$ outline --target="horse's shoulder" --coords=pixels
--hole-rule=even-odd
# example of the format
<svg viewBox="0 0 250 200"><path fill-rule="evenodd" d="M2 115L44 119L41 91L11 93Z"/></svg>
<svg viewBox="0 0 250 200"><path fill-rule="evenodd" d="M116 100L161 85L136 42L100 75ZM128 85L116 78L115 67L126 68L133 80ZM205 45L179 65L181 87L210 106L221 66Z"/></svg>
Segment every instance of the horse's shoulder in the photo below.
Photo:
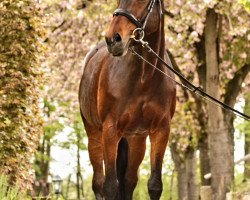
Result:
<svg viewBox="0 0 250 200"><path fill-rule="evenodd" d="M92 57L93 58L96 54L97 52L104 48L106 48L106 44L105 41L103 41L97 44L97 45L90 49L90 50L86 55L84 59L84 62L83 67L81 71L83 72L85 68L88 64Z"/></svg>

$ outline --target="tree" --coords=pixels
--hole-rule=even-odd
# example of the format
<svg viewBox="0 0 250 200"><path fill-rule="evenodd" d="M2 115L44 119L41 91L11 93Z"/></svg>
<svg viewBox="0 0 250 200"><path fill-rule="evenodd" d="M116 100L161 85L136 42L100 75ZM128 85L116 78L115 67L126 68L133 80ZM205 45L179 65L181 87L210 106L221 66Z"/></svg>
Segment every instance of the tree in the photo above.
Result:
<svg viewBox="0 0 250 200"><path fill-rule="evenodd" d="M43 49L41 42L44 35L44 31L38 6L34 1L28 0L5 0L0 2L0 66L0 135L0 173L8 175L10 183L20 182L22 187L27 189L31 189L32 176L31 159L34 153L38 143L39 137L42 131L42 122L39 105L40 91L42 84L43 71L40 65L40 60Z"/></svg>
<svg viewBox="0 0 250 200"><path fill-rule="evenodd" d="M208 111L208 130L209 136L210 154L210 158L212 178L212 189L215 193L214 195L214 199L225 199L226 193L230 191L232 182L233 174L233 145L231 133L231 130L227 130L223 117L222 109L218 107L213 105L212 103L208 103L207 107ZM206 52L207 74L206 81L207 79L207 86L206 91L213 96L218 99L220 98L219 69L218 45L219 30L218 29L218 14L214 11L216 10L208 8L205 25L205 46Z"/></svg>
<svg viewBox="0 0 250 200"><path fill-rule="evenodd" d="M78 89L84 57L91 46L99 42L103 38L105 26L108 20L107 14L111 13L113 2L107 5L105 1L64 1L60 0L56 1L45 0L40 3L44 11L46 23L46 28L48 32L47 37L44 41L47 47L46 60L43 60L42 66L46 66L47 72L45 77L47 81L44 90L43 102L44 106L43 112L45 121L42 138L41 138L35 162L36 176L36 181L41 183L46 184L48 179L50 159L50 152L51 146L55 144L53 139L55 135L65 127L69 127L74 128L76 121L75 113L79 113L78 102ZM79 147L77 152L80 156L81 145L76 145L76 132L69 134L69 141L73 143L71 145ZM79 191L81 179L81 167L79 161L77 166L78 180L78 191ZM45 196L47 192L47 187L41 189L40 183L38 189L44 191ZM63 123L60 123L60 119L63 119ZM102 12L99 12L101 6ZM65 148L69 143L67 145L63 144ZM80 157L78 155L78 161Z"/></svg>
<svg viewBox="0 0 250 200"><path fill-rule="evenodd" d="M243 130L245 134L245 155L246 155L250 154L250 125L249 121L245 121L244 124L244 130ZM250 160L246 161L245 160L244 169L244 179L246 180L250 180ZM250 95L248 95L250 94L246 95L246 99L245 106L244 110L246 114L249 114L250 112Z"/></svg>
<svg viewBox="0 0 250 200"><path fill-rule="evenodd" d="M36 180L39 182L47 183L49 171L50 157L50 152L51 146L55 144L53 137L65 127L72 127L75 131L68 136L69 143L61 145L67 149L71 145L77 148L77 158L78 162L77 167L77 186L78 196L80 196L81 182L80 152L82 145L82 137L83 131L78 128L76 131L76 117L75 113L79 113L78 100L78 89L80 80L84 57L91 46L99 42L104 35L104 28L109 18L105 18L113 3L107 5L103 2L100 6L100 1L66 1L60 0L56 1L44 0L41 4L44 11L46 23L46 28L48 32L47 37L44 41L47 47L46 58L43 62L42 65L47 67L48 72L46 77L47 81L44 90L43 95L44 108L43 112L45 120L45 124L43 135L39 146L35 163L36 171ZM63 123L59 123L59 119L63 119ZM79 136L77 141L75 136ZM99 12L101 6L102 12Z"/></svg>
<svg viewBox="0 0 250 200"><path fill-rule="evenodd" d="M249 15L243 7L236 0L230 1L219 1L215 0L205 1L191 1L187 0L175 1L166 1L166 9L168 31L166 30L170 50L177 63L176 68L185 75L188 79L231 106L234 105L241 91L241 86L244 81L249 70ZM50 75L48 83L45 88L46 99L56 105L57 109L53 117L49 117L45 127L53 128L56 119L62 116L65 118L65 126L72 126L75 120L75 113L78 108L77 92L83 63L83 58L88 50L102 39L105 33L106 25L111 17L115 1L108 0L84 1L56 1L44 0L42 3L47 14L47 28L49 33L45 43L49 46L47 58L42 66L49 66L48 71ZM234 116L206 102L191 93L179 90L180 94L185 97L176 114L178 120L174 127L177 137L171 151L175 154L176 167L185 166L177 171L186 177L196 171L195 152L199 147L202 185L210 184L209 180L203 179L204 175L212 171L212 181L215 197L222 198L217 195L219 190L223 191L222 196L231 189L233 170L231 163L233 163L233 141L232 137ZM191 194L193 188L197 188L195 181L187 183L187 178L181 179L185 183L178 190ZM44 152L49 152L51 138L44 133L45 138L39 148ZM220 125L226 130L215 135L217 119ZM228 163L224 171L217 171L218 167L222 165L225 158ZM217 137L223 138L223 144L214 143ZM240 0L249 9L249 0ZM75 132L69 138L77 142ZM222 179L223 185L218 184L221 177L227 177L227 180ZM217 85L209 78L212 76L216 77ZM209 152L212 157L211 163L214 167L210 167ZM226 147L226 151L220 151L220 146ZM183 130L185 132L183 138L179 137ZM223 158L219 160L215 153L219 154ZM43 164L48 165L45 158ZM186 187L191 183L194 187ZM218 67L216 69L210 68L214 66ZM179 147L183 148L181 152Z"/></svg>
<svg viewBox="0 0 250 200"><path fill-rule="evenodd" d="M35 160L33 166L35 170L35 174L36 184L34 184L34 189L37 195L48 196L50 192L50 190L49 192L50 186L48 182L49 172L51 157L51 146L55 143L53 140L54 137L58 132L63 130L64 126L59 120L61 120L52 116L54 116L56 111L56 106L52 103L54 102L49 102L45 97L44 102L43 111L45 120L43 129L43 133L40 140L35 156Z"/></svg>
<svg viewBox="0 0 250 200"><path fill-rule="evenodd" d="M77 199L80 199L85 197L84 190L84 182L82 172L81 161L80 163L81 158L80 151L87 150L87 146L84 141L84 137L86 140L86 133L87 132L83 131L83 126L81 117L79 112L78 111L76 115L75 113L74 123L73 121L72 128L73 128L68 138L68 141L61 144L63 148L68 148L76 147L76 185Z"/></svg>
<svg viewBox="0 0 250 200"><path fill-rule="evenodd" d="M168 37L171 45L170 51L172 52L178 64L186 76L193 82L200 83L207 92L222 100L230 106L234 106L238 95L240 94L242 84L250 70L249 61L249 55L246 53L249 48L249 41L248 37L249 31L249 24L244 23L250 18L248 13L239 5L237 1L228 2L215 0L206 2L200 1L191 3L187 1L169 2L168 12L166 12L169 16L169 27L170 33ZM203 116L198 119L203 126L207 116L209 121L207 129L203 129L208 133L212 178L212 184L214 199L224 199L227 191L228 193L231 189L233 174L233 123L234 117L232 114L215 107L208 103L205 110L205 105L197 110L198 116ZM193 97L198 105L203 105L198 102L196 97Z"/></svg>
<svg viewBox="0 0 250 200"><path fill-rule="evenodd" d="M177 173L178 185L178 198L181 199L194 200L198 200L198 189L197 166L196 152L198 145L198 134L200 130L199 127L198 121L193 119L193 115L192 111L194 107L194 102L188 101L184 97L185 101L181 101L180 99L184 99L181 96L177 105L177 109L173 121L172 132L170 142L171 152Z"/></svg>

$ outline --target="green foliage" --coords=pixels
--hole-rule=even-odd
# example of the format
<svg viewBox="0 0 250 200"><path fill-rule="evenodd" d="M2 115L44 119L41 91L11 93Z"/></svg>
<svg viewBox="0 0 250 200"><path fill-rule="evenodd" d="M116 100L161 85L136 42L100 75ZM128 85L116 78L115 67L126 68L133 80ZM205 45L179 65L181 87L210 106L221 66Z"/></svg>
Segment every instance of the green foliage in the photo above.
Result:
<svg viewBox="0 0 250 200"><path fill-rule="evenodd" d="M11 184L19 180L23 188L29 188L31 181L30 164L30 160L37 146L38 139L42 129L42 120L40 114L39 102L40 94L40 90L43 80L43 72L40 67L40 56L43 49L41 42L44 32L39 9L34 1L30 0L4 0L0 2L0 66L0 145L0 173L9 174Z"/></svg>
<svg viewBox="0 0 250 200"><path fill-rule="evenodd" d="M71 175L69 175L69 177L64 182L62 190L63 192L63 196L65 200L70 199L77 199L76 186L76 182L71 180L70 179ZM83 189L84 195L84 199L89 200L95 199L94 193L92 189L92 177L91 175L84 177Z"/></svg>
<svg viewBox="0 0 250 200"><path fill-rule="evenodd" d="M6 176L0 175L0 199L3 200L26 200L30 199L23 190L20 190L20 186L18 186L18 184L13 186L9 186L8 184L8 180Z"/></svg>
<svg viewBox="0 0 250 200"><path fill-rule="evenodd" d="M240 132L240 133L250 136L250 122L246 120L240 120L237 125L236 127ZM250 110L250 95L249 93L245 95L245 100L244 113L248 114L249 116Z"/></svg>
<svg viewBox="0 0 250 200"><path fill-rule="evenodd" d="M149 177L150 176L144 175L140 175L139 180L137 184L136 188L133 195L133 199L138 200L150 200L150 198L148 192L147 184ZM171 178L173 178L165 173L162 176L163 184L164 182L163 189L163 190L161 198L163 200L177 200L177 189L175 184L174 188L171 184Z"/></svg>
<svg viewBox="0 0 250 200"><path fill-rule="evenodd" d="M33 168L34 168L36 176L36 180L40 180L41 179L47 181L49 172L49 164L51 160L50 149L56 142L54 138L58 132L60 132L64 129L65 125L61 121L60 123L60 118L57 118L53 117L57 111L57 107L55 103L55 102L50 101L46 98L44 99L43 110L44 116L47 122L48 119L52 120L46 123L44 123L43 132L43 136L41 137L40 144L39 143L38 149L35 155L35 160L33 164Z"/></svg>
<svg viewBox="0 0 250 200"><path fill-rule="evenodd" d="M133 199L144 200L148 200L150 199L148 194L147 183L147 182L149 178L149 177L145 175L143 176L139 176L139 180L137 184L137 186L135 190L133 195Z"/></svg>
<svg viewBox="0 0 250 200"><path fill-rule="evenodd" d="M83 139L86 139L86 133L83 126L82 119L81 120L80 112L77 112L75 115L73 123L71 126L72 127L72 131L70 133L68 137L68 141L65 142L61 144L62 147L67 149L71 148L72 145L76 145L80 150L87 150L86 140Z"/></svg>
<svg viewBox="0 0 250 200"><path fill-rule="evenodd" d="M234 191L233 196L234 194L234 199L243 199L243 196L247 194L249 194L250 188L250 183L248 181L244 181L243 182L244 178L243 174L238 174L235 178L234 184L235 182L235 188L238 189Z"/></svg>
<svg viewBox="0 0 250 200"><path fill-rule="evenodd" d="M177 63L186 77L196 77L196 70L200 68L205 61L198 55L203 51L201 41L203 40L205 23L206 11L208 7L212 8L215 7L216 12L220 14L221 29L219 35L219 43L220 71L220 79L221 87L224 88L226 83L232 78L236 70L242 67L246 63L250 63L249 46L250 23L249 25L250 16L239 2L238 0L228 1L221 1L215 0L205 1L201 0L193 1L186 0L178 2L172 0L168 2L167 10L174 14L174 17L168 17L166 21L169 28L166 32L170 50L176 58Z"/></svg>
<svg viewBox="0 0 250 200"><path fill-rule="evenodd" d="M243 4L247 11L250 12L250 0L239 0L240 3Z"/></svg>
<svg viewBox="0 0 250 200"><path fill-rule="evenodd" d="M41 26L40 15L36 6L31 0L3 0L0 4L0 97L0 156L1 162L0 171L13 174L14 179L29 180L28 167L30 162L26 159L31 157L38 141L37 136L43 131L45 140L52 145L56 142L52 138L66 126L72 128L68 141L61 145L66 148L70 148L74 145L79 145L82 150L86 150L86 136L83 130L79 113L75 116L78 109L77 91L81 74L82 61L89 48L103 39L107 25L112 17L112 12L117 2L112 0L104 0L82 1L87 7L79 8L78 1L48 0L42 1L47 17L47 27L49 35L46 41L49 49L47 56L42 65L48 67L49 80L45 87L44 111L46 123L42 130L37 104L40 95L38 90L41 86L42 78L42 72L39 66L39 53L43 50L40 42L43 31ZM223 15L223 28L221 42L221 78L226 82L231 78L234 71L249 59L247 44L249 44L249 16L242 11L241 6L234 1L220 1L216 0L206 1L166 1L166 9L174 13L174 17L166 20L166 27L170 27L175 33L166 32L172 50L184 74L196 81L197 77L195 68L201 64L197 59L194 44L200 41L200 37L203 33L205 12L207 8L218 4L217 11ZM196 148L198 139L197 134L200 130L190 110L195 110L193 103L188 102L178 106L174 121L172 132L172 141L178 144L178 151L184 159L187 148ZM148 174L142 174L135 195L136 199L147 199L147 184ZM86 199L94 199L91 195L91 180L88 181ZM37 159L48 161L50 156L43 154L37 154ZM164 173L164 188L169 189L169 177ZM146 163L141 167L149 172L149 159L147 156ZM249 0L239 0L244 5L249 11ZM76 139L80 138L80 145ZM164 195L172 191L166 191Z"/></svg>
<svg viewBox="0 0 250 200"><path fill-rule="evenodd" d="M176 145L176 150L179 154L179 155L184 161L187 152L190 148L193 149L197 149L198 145L199 135L201 130L199 124L195 118L194 119L195 113L193 113L195 109L195 106L193 102L189 101L188 101L184 103L177 103L177 109L173 119L173 122L171 134L170 143Z"/></svg>
<svg viewBox="0 0 250 200"><path fill-rule="evenodd" d="M56 134L58 132L62 131L64 127L63 123L60 122L59 118L52 117L54 116L57 112L57 108L55 104L55 102L49 101L46 97L44 100L43 112L46 118L48 118L48 120L51 116L52 118L52 120L47 123L44 124L43 133L44 131L44 138L46 141L50 141Z"/></svg>

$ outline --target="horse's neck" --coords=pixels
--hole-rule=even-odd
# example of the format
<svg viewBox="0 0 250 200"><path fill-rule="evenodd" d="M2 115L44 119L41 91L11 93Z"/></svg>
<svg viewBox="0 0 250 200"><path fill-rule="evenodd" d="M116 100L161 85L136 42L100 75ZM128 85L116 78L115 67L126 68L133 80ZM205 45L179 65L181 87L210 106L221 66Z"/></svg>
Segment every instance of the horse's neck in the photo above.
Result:
<svg viewBox="0 0 250 200"><path fill-rule="evenodd" d="M158 30L147 37L145 37L145 41L149 43L149 45L159 56L163 58L164 56L165 46L165 42L164 33L160 27ZM141 67L142 71L141 78L141 82L144 83L149 80L153 77L155 72L155 68L154 68L148 64L144 61L145 62L141 62ZM139 52L141 52L142 56L151 63L155 66L159 67L158 59L144 47L139 47Z"/></svg>

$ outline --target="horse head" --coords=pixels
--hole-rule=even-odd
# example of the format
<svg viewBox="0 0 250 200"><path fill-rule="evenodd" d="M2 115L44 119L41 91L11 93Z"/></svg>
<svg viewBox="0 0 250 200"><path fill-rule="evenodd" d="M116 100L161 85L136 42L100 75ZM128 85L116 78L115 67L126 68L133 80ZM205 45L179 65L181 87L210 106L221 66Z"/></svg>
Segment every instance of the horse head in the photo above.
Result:
<svg viewBox="0 0 250 200"><path fill-rule="evenodd" d="M113 16L113 20L111 22L105 38L107 43L108 51L114 56L122 56L126 55L128 48L131 43L131 36L133 35L133 31L137 28L139 28L139 31L137 31L135 36L138 36L142 30L145 32L145 36L149 35L154 32L159 28L161 8L161 0L119 0L118 7L114 12Z"/></svg>

